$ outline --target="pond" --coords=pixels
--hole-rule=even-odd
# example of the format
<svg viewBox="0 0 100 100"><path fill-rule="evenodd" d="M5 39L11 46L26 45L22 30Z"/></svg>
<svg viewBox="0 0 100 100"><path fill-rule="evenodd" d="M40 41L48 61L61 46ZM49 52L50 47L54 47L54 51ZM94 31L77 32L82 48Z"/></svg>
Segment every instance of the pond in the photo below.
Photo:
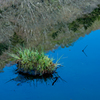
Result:
<svg viewBox="0 0 100 100"><path fill-rule="evenodd" d="M1 70L0 71L0 100L30 100L35 99L40 100L100 100L100 77L99 79L100 73L100 58L99 60L100 54L100 30L95 30L97 31L93 31L89 34L79 38L76 42L72 43L71 46L62 48L60 45L58 48L57 48L47 52L47 56L48 55L56 60L60 58L63 54L63 56L59 61L63 66L58 69L54 75L47 77L40 77L42 78L34 77L30 76L30 77L16 73L16 65L13 65L9 67L7 66Z"/></svg>

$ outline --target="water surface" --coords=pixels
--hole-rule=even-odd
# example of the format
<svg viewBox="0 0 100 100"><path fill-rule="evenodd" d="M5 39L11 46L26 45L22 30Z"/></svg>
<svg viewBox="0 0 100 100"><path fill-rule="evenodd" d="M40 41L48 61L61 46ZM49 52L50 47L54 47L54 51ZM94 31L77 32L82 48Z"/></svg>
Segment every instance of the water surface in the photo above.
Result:
<svg viewBox="0 0 100 100"><path fill-rule="evenodd" d="M16 65L12 65L11 67L7 67L7 66L2 70L0 70L0 100L31 100L35 99L40 100L100 100L100 57L100 38L99 40L100 34L100 30L96 30L98 31L92 31L89 35L85 35L85 37L80 37L77 41L73 43L73 45L66 48L67 47L63 48L59 47L56 49L47 53L50 57L54 57L55 61L56 60L63 55L59 62L64 66L60 68L57 70L57 74L60 76L56 81L56 73L53 77L45 79L29 78L29 79L22 75L20 75L15 71L16 69ZM54 85L53 83L54 81Z"/></svg>

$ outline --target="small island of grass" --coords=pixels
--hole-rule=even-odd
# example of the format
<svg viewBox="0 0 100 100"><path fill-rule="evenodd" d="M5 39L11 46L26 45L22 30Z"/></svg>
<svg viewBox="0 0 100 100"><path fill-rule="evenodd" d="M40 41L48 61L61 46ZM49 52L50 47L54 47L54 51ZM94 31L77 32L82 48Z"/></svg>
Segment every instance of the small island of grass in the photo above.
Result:
<svg viewBox="0 0 100 100"><path fill-rule="evenodd" d="M39 76L46 74L50 74L54 73L57 68L58 65L56 61L56 63L53 63L53 58L50 58L46 55L45 55L43 51L41 52L37 52L39 51L35 50L28 48L30 49L23 49L25 50L19 49L17 53L18 54L9 54L10 56L14 58L17 64L18 72L19 72L32 75L41 75Z"/></svg>

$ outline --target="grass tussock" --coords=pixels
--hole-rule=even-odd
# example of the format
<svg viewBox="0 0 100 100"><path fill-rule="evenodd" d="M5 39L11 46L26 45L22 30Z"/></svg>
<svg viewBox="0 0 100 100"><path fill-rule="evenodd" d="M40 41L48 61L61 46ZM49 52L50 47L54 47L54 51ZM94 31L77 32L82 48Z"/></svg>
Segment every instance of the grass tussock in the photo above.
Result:
<svg viewBox="0 0 100 100"><path fill-rule="evenodd" d="M18 70L23 72L26 73L37 75L40 74L38 75L48 74L52 74L57 68L57 64L58 66L57 61L54 65L53 60L55 59L51 58L51 59L46 55L45 55L43 51L41 52L37 52L39 51L35 50L28 48L30 49L26 49L22 50L23 49L18 50L18 53L16 54L8 54L12 57L13 57L16 62L17 62L18 66Z"/></svg>

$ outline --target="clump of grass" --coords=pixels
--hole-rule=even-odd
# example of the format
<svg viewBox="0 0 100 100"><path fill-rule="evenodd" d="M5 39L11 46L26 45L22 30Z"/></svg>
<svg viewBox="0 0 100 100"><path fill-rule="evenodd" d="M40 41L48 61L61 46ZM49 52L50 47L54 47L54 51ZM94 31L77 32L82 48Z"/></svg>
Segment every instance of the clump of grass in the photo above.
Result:
<svg viewBox="0 0 100 100"><path fill-rule="evenodd" d="M45 55L43 51L41 52L36 51L38 50L34 50L30 48L28 49L23 49L25 50L19 49L17 54L9 54L10 56L14 58L17 62L18 66L17 66L19 71L26 73L28 73L36 75L51 74L57 69L58 64L56 62L54 65L53 60L55 59L51 58L51 59L47 56Z"/></svg>

